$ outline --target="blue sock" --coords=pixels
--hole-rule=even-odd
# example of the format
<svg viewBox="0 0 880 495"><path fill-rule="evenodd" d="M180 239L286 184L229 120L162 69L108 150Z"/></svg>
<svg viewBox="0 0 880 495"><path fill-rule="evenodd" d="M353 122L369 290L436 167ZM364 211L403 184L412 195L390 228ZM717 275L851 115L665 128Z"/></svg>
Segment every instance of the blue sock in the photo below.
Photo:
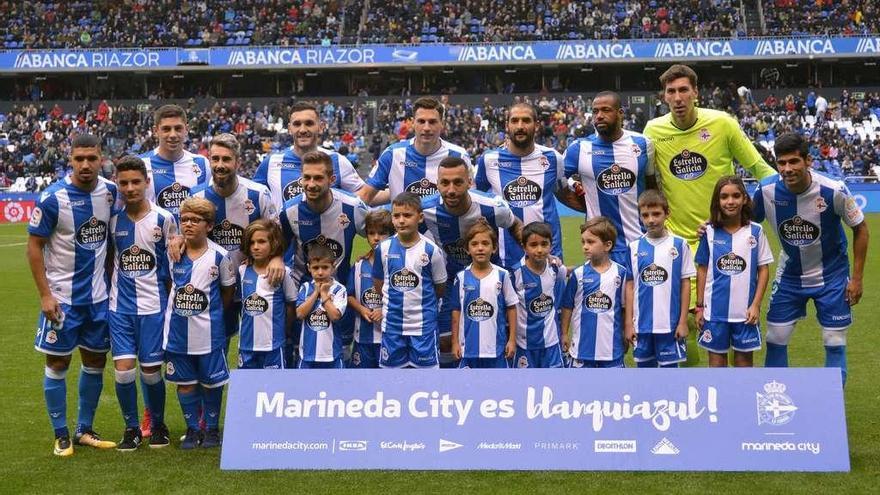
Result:
<svg viewBox="0 0 880 495"><path fill-rule="evenodd" d="M46 367L44 381L44 393L47 410L56 438L64 436L69 436L69 431L66 422L66 410L67 406L66 399L66 380L65 378L67 370L59 371L55 371L50 368Z"/></svg>
<svg viewBox="0 0 880 495"><path fill-rule="evenodd" d="M145 402L148 406L150 410L152 427L154 427L160 424L164 424L164 417L166 397L166 391L165 384L160 371L151 374L141 373L141 382L144 389Z"/></svg>
<svg viewBox="0 0 880 495"><path fill-rule="evenodd" d="M658 366L661 368L677 368L679 367L679 363L671 363L669 364L664 364Z"/></svg>
<svg viewBox="0 0 880 495"><path fill-rule="evenodd" d="M845 387L847 376L846 346L827 346L826 344L825 349L826 360L825 358L825 367L837 367L841 369L842 379L843 384Z"/></svg>
<svg viewBox="0 0 880 495"><path fill-rule="evenodd" d="M115 373L116 377L115 384L116 393L126 428L138 427L139 422L137 401L136 370L119 371L118 369Z"/></svg>
<svg viewBox="0 0 880 495"><path fill-rule="evenodd" d="M148 388L148 384L145 382L143 373L140 373L139 380L141 387L141 393L144 405L144 410L151 410L150 403L149 392Z"/></svg>
<svg viewBox="0 0 880 495"><path fill-rule="evenodd" d="M204 388L205 420L207 429L217 429L219 426L220 414L223 392L223 386L208 388Z"/></svg>
<svg viewBox="0 0 880 495"><path fill-rule="evenodd" d="M787 345L768 343L767 344L767 351L765 357L765 367L788 367L788 358Z"/></svg>
<svg viewBox="0 0 880 495"><path fill-rule="evenodd" d="M93 368L82 366L79 381L79 404L77 424L77 431L81 432L92 429L96 410L103 387L103 368Z"/></svg>
<svg viewBox="0 0 880 495"><path fill-rule="evenodd" d="M197 389L187 393L183 393L178 389L178 397L187 427L195 430L199 430L199 414L198 409L201 402L201 395Z"/></svg>
<svg viewBox="0 0 880 495"><path fill-rule="evenodd" d="M658 367L658 364L656 359L652 359L650 360L637 362L637 367L640 368L654 368Z"/></svg>

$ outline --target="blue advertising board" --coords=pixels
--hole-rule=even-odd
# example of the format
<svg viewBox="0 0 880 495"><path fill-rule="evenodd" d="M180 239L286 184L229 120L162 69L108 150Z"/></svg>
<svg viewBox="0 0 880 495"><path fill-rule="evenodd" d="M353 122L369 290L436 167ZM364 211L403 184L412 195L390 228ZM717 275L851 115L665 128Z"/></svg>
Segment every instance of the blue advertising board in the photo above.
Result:
<svg viewBox="0 0 880 495"><path fill-rule="evenodd" d="M612 63L729 60L768 60L813 59L851 57L880 57L880 37L815 37L734 39L588 40L458 44L452 43L430 43L407 45L376 44L321 46L228 46L205 48L133 48L129 49L31 50L12 49L0 51L0 70L7 72L43 72L85 70L113 71L118 70L178 70L196 68L252 69L271 68L294 68L298 69L358 67L390 67L406 65L439 66Z"/></svg>
<svg viewBox="0 0 880 495"><path fill-rule="evenodd" d="M597 470L718 471L848 471L850 467L840 372L836 368L754 368L746 369L627 369L433 370L235 370L231 376L220 468L229 470L284 469Z"/></svg>

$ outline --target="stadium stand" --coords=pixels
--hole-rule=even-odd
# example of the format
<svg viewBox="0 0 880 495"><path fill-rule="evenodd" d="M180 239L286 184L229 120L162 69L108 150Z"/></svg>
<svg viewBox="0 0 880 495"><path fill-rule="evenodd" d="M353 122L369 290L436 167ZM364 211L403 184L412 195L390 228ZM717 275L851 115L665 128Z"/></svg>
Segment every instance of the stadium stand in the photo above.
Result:
<svg viewBox="0 0 880 495"><path fill-rule="evenodd" d="M766 0L762 3L767 35L849 35L877 33L880 29L880 9L877 2L872 0Z"/></svg>

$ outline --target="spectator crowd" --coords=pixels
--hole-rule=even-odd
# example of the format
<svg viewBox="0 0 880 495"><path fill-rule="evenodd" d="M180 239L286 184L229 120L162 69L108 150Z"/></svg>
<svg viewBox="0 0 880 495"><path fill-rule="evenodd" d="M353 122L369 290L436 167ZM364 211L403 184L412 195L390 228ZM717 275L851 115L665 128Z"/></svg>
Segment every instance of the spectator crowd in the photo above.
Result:
<svg viewBox="0 0 880 495"><path fill-rule="evenodd" d="M761 0L766 31L756 21L746 27L740 1L728 0L464 0L453 2L425 0L372 0L366 3L353 0L305 0L297 3L278 0L202 0L182 3L174 0L26 1L2 0L0 32L5 48L64 48L209 46L228 45L316 45L374 43L486 42L529 40L680 38L727 38L748 35L839 35L874 34L880 31L880 8L875 0Z"/></svg>

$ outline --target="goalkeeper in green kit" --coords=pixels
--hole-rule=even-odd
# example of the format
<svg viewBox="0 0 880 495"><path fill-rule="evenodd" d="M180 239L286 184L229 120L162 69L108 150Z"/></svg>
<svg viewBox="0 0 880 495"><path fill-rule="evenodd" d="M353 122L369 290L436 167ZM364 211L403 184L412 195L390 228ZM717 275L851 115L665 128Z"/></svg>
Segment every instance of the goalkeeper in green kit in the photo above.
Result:
<svg viewBox="0 0 880 495"><path fill-rule="evenodd" d="M660 187L670 206L670 215L666 224L672 233L687 240L693 253L697 248L699 227L709 219L709 209L714 186L720 177L735 174L734 159L753 176L759 180L777 173L766 163L742 130L735 118L725 112L695 107L698 100L697 75L689 66L677 64L672 66L660 76L664 99L670 110L669 114L652 119L644 129L644 135L651 139L655 148L655 168ZM696 350L697 346L692 344L693 352L688 352L687 366L694 366L699 363L699 354ZM694 320L689 318L689 340L694 344L696 336ZM697 284L691 283L691 303L697 300L694 293Z"/></svg>

